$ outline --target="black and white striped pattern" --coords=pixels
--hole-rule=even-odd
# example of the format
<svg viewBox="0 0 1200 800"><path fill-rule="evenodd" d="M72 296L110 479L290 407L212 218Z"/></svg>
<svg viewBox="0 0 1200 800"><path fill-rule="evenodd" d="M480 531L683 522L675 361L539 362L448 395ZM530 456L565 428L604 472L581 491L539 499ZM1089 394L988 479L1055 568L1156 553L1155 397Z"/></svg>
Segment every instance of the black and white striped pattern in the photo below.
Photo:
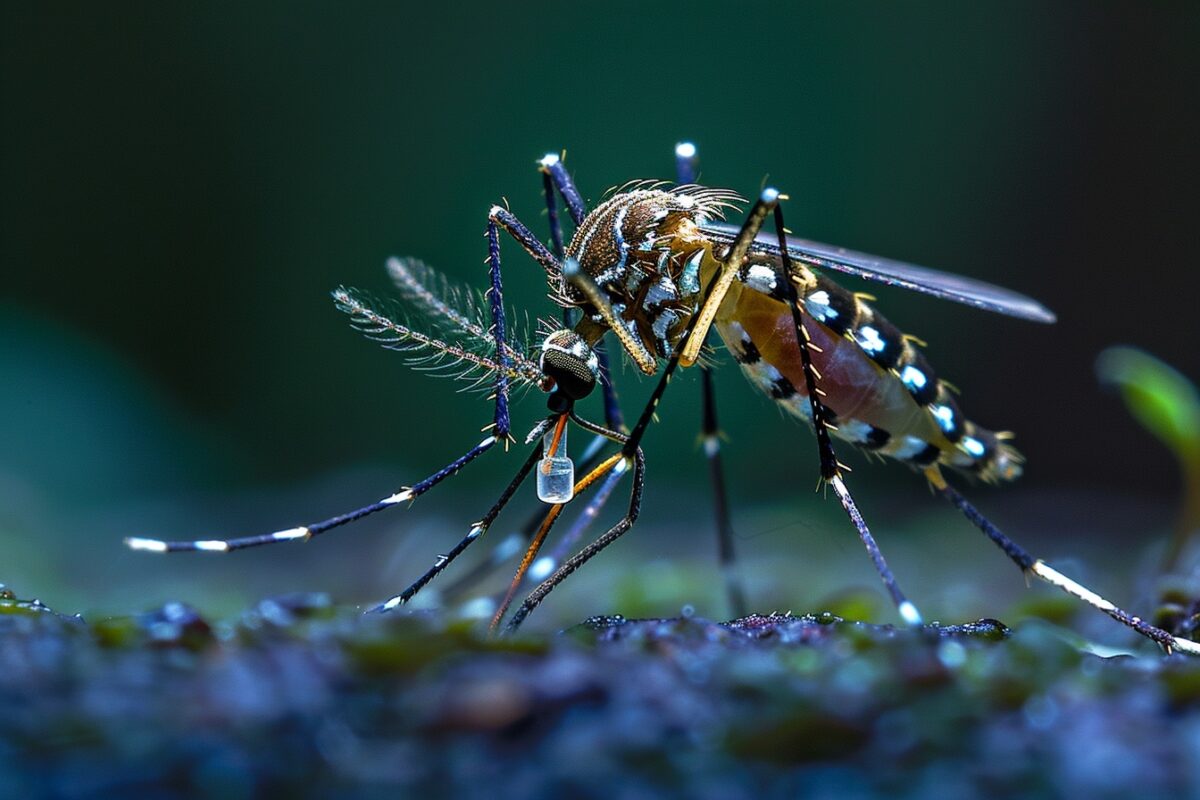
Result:
<svg viewBox="0 0 1200 800"><path fill-rule="evenodd" d="M984 430L964 417L952 393L916 345L919 340L905 334L870 305L871 296L852 293L830 279L804 270L802 305L806 313L829 330L852 343L880 369L901 383L916 404L928 412L942 439L934 441L881 429L859 419L835 420L834 436L868 450L891 456L921 469L937 463L975 473L988 482L1013 479L1020 474L1020 456L1005 441L1006 436ZM811 405L774 366L763 362L759 348L737 321L729 324L737 339L730 342L730 350L749 379L793 414L811 421ZM744 266L740 277L746 287L784 303L784 292L779 285L778 263L770 274L761 256Z"/></svg>

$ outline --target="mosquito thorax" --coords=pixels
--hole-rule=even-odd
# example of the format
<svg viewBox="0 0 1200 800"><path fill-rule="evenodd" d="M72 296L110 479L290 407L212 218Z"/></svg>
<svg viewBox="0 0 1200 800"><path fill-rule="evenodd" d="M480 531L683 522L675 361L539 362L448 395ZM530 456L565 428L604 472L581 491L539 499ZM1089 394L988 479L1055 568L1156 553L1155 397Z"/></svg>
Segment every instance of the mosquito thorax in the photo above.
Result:
<svg viewBox="0 0 1200 800"><path fill-rule="evenodd" d="M652 183L616 193L584 218L565 252L606 294L616 317L623 321L631 336L654 357L667 358L696 306L699 296L702 266L706 255L711 256L711 244L698 227L716 218L723 218L723 211L742 199L731 192L692 185L663 189ZM578 290L568 285L563 288L563 304L581 307L588 318L599 323L600 317Z"/></svg>
<svg viewBox="0 0 1200 800"><path fill-rule="evenodd" d="M549 334L543 341L540 363L543 373L554 382L551 398L560 403L560 397L570 402L585 398L593 391L599 379L599 361L594 351L580 335L569 329L560 329Z"/></svg>

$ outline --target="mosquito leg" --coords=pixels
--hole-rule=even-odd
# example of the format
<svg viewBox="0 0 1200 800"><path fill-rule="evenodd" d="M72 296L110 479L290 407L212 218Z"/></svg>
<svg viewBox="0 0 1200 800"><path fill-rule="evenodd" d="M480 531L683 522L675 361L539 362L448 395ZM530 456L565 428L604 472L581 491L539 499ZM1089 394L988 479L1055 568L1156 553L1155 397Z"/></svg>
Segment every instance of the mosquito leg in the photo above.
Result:
<svg viewBox="0 0 1200 800"><path fill-rule="evenodd" d="M715 393L711 371L706 364L701 363L703 399L702 441L709 468L710 483L712 487L717 537L719 565L724 579L727 601L734 618L746 615L745 591L735 568L734 536L728 507L726 485L720 452L721 434L717 419ZM698 156L697 148L693 143L685 141L677 144L675 148L676 172L679 185L695 184L697 180Z"/></svg>
<svg viewBox="0 0 1200 800"><path fill-rule="evenodd" d="M1041 560L1034 557L1010 539L983 515L958 492L948 484L936 469L926 470L926 476L937 491L960 510L966 517L1008 555L1011 560L1026 574L1031 574L1092 606L1162 646L1168 653L1175 649L1194 655L1200 655L1200 643L1174 636L1166 631L1151 625L1141 618L1130 614L1102 597L1058 572Z"/></svg>
<svg viewBox="0 0 1200 800"><path fill-rule="evenodd" d="M485 533L522 484L541 455L540 444L532 449L530 455L498 499L484 516L472 525L466 536L448 552L438 557L432 567L401 593L374 607L371 611L388 611L408 602L474 542Z"/></svg>
<svg viewBox="0 0 1200 800"><path fill-rule="evenodd" d="M552 280L557 281L561 279L562 261L544 245L530 229L508 210L500 206L493 206L489 212L489 224L503 228L536 262L540 264Z"/></svg>
<svg viewBox="0 0 1200 800"><path fill-rule="evenodd" d="M224 552L289 541L305 541L336 528L398 504L409 502L460 470L499 441L508 442L510 427L508 404L508 374L511 369L510 352L506 337L497 224L489 218L486 235L488 242L489 286L486 294L489 299L492 319L491 332L496 347L495 358L500 367L497 372L494 394L495 407L493 421L489 426L491 434L458 458L414 486L406 487L372 504L319 522L254 536L223 540L168 541L141 537L127 537L124 541L130 549L155 552L201 551Z"/></svg>
<svg viewBox="0 0 1200 800"><path fill-rule="evenodd" d="M698 153L695 144L691 142L685 141L677 144L675 148L676 170L678 181L680 185L695 184L697 180Z"/></svg>
<svg viewBox="0 0 1200 800"><path fill-rule="evenodd" d="M541 170L560 192L575 225L580 225L586 215L586 205L562 163L561 157L555 154L548 154L538 162Z"/></svg>
<svg viewBox="0 0 1200 800"><path fill-rule="evenodd" d="M507 611L527 572L534 562L546 537L556 522L566 504L555 504L549 509L539 529L527 549L526 553L514 575L509 588L494 615L488 630L494 632ZM573 489L576 494L584 491L624 460L620 453L611 456L578 481Z"/></svg>
<svg viewBox="0 0 1200 800"><path fill-rule="evenodd" d="M604 432L605 437L622 443L621 456L634 465L633 486L630 503L625 516L607 531L574 556L566 561L528 596L509 621L506 631L514 631L524 619L554 588L583 564L629 530L637 519L640 508L644 477L644 459L640 444L674 372L680 366L683 347L679 347L671 356L633 429L628 435L601 428L587 421L573 416L577 423L594 432ZM737 238L738 243L744 243L743 254L753 240L770 209L777 203L778 194L769 189L753 208ZM703 336L704 332L697 330L702 315L694 313L681 338L685 344L694 336ZM584 288L599 296L598 287L586 285L590 279L576 271L575 278ZM703 292L704 304L710 302L716 285L716 281Z"/></svg>
<svg viewBox="0 0 1200 800"><path fill-rule="evenodd" d="M563 261L543 245L531 231L514 214L499 206L494 206L489 213L489 235L493 228L502 228L513 237L532 258L544 267L553 285L560 285L564 278ZM620 412L608 365L607 355L602 346L597 346L596 353L601 362L601 384L604 395L606 422L613 427L619 429L623 427L623 419ZM564 198L569 197L564 192Z"/></svg>
<svg viewBox="0 0 1200 800"><path fill-rule="evenodd" d="M534 564L530 571L529 577L536 580L546 577L559 563L565 560L573 548L600 513L623 476L627 471L626 461L617 462L609 472L604 482L558 543L549 556L544 557Z"/></svg>
<svg viewBox="0 0 1200 800"><path fill-rule="evenodd" d="M612 375L610 361L604 341L602 339L593 349L597 356L598 360L604 412L605 424L609 429L617 431L627 431Z"/></svg>
<svg viewBox="0 0 1200 800"><path fill-rule="evenodd" d="M546 170L541 170L542 174L544 199L547 211L547 217L550 233L552 251L560 261L565 257L564 239L559 217L555 192L555 187L551 175Z"/></svg>
<svg viewBox="0 0 1200 800"><path fill-rule="evenodd" d="M496 350L495 357L502 369L497 372L494 394L495 404L493 428L497 438L504 440L506 448L510 437L510 421L508 407L508 370L511 360L507 347L498 230L496 223L489 218L486 230L490 282L486 295L489 301L492 318L491 332L494 338Z"/></svg>
<svg viewBox="0 0 1200 800"><path fill-rule="evenodd" d="M529 570L529 577L537 579L550 573L566 556L572 546L579 540L601 512L627 469L626 461L619 461L612 468L604 482L571 526L550 555L534 561ZM496 569L523 548L527 548L545 521L547 512L539 507L527 520L518 532L512 533L496 546L487 560L476 565L472 570L458 578L447 591L447 595L454 595L469 587L477 586L479 580ZM598 433L577 463L579 472L586 474L599 462L604 443L610 440Z"/></svg>
<svg viewBox="0 0 1200 800"><path fill-rule="evenodd" d="M191 551L224 552L289 541L305 541L341 526L388 508L414 500L444 480L454 475L467 464L492 447L498 441L497 436L493 435L484 439L461 456L433 474L411 487L405 487L393 494L369 505L319 522L261 535L225 540L168 541L138 537L128 537L124 541L130 549L154 552L170 552Z"/></svg>
<svg viewBox="0 0 1200 800"><path fill-rule="evenodd" d="M586 213L586 208L577 190L557 155L550 154L539 161L539 167L546 177L544 184L548 213L550 217L552 243L555 248L555 253L546 248L527 226L508 210L500 206L494 206L489 213L489 220L503 228L525 249L528 254L544 268L552 280L561 280L563 248L561 228L558 221L557 207L553 200L553 193L548 191L550 182L558 189L576 226L582 222Z"/></svg>
<svg viewBox="0 0 1200 800"><path fill-rule="evenodd" d="M389 611L407 602L432 580L486 531L528 475L540 454L540 447L534 449L496 502L483 518L472 526L468 533L449 553L439 556L432 567L404 591L371 610L378 611ZM492 332L495 338L496 358L503 368L508 366L508 360L502 290L498 226L490 216L486 231L490 277L490 286L488 292L493 320ZM507 404L507 375L502 371L498 374L494 394L496 406L493 426L499 436L509 438L509 418Z"/></svg>
<svg viewBox="0 0 1200 800"><path fill-rule="evenodd" d="M542 168L539 161L539 170L542 174L543 191L550 234L552 252L560 262L565 258L565 249L563 233L559 217L554 182L549 172ZM565 306L562 310L562 319L565 327L571 327L573 323L573 309ZM550 154L544 158L553 158Z"/></svg>
<svg viewBox="0 0 1200 800"><path fill-rule="evenodd" d="M557 568L554 573L532 591L513 614L505 629L506 634L514 632L524 620L545 598L555 588L585 563L619 538L633 526L639 515L644 484L645 461L640 446L634 449L632 456L626 454L624 449L629 447L628 437L615 431L605 431L606 436L616 441L624 441L622 453L615 457L618 463L633 463L633 482L629 505L623 518L604 533ZM604 430L592 423L573 416L576 423L595 432ZM503 615L498 614L494 623ZM600 467L592 473L599 473Z"/></svg>
<svg viewBox="0 0 1200 800"><path fill-rule="evenodd" d="M735 619L747 614L744 588L736 569L733 531L728 507L726 487L720 451L721 435L717 419L714 388L711 372L707 367L702 367L703 409L702 442L708 463L713 495L714 511L716 523L719 565L724 579L726 595L730 611Z"/></svg>
<svg viewBox="0 0 1200 800"><path fill-rule="evenodd" d="M622 443L621 455L625 461L634 465L633 485L630 502L625 516L607 531L582 550L559 566L552 575L531 592L509 621L505 631L514 632L524 619L555 587L587 561L629 530L639 515L644 479L644 457L640 444L674 372L679 366L683 349L679 347L671 356L632 431L628 435L604 429L578 417L572 417L580 426L595 432L601 432L608 438ZM752 241L768 211L760 211L760 205L776 203L776 195L761 199L744 224L738 240ZM683 343L696 334L700 314L692 316L682 336ZM707 302L713 291L711 286L702 293ZM577 275L577 280L586 283L586 276ZM586 288L599 292L594 286Z"/></svg>
<svg viewBox="0 0 1200 800"><path fill-rule="evenodd" d="M818 386L818 375L813 365L808 333L805 324L786 246L782 211L777 205L774 210L775 224L780 244L785 287L795 326L807 391L812 411L812 420L818 444L822 479L833 488L845 512L856 529L884 585L905 622L913 626L922 624L922 617L914 604L907 599L899 587L893 574L842 478L843 465L837 460L829 433L828 410L821 399L825 394Z"/></svg>
<svg viewBox="0 0 1200 800"><path fill-rule="evenodd" d="M766 218L778 204L780 196L775 189L768 187L761 192L759 198L750 210L740 230L723 261L719 272L708 289L699 307L693 316L695 335L689 335L680 345L680 360L685 367L691 366L698 359L710 328L729 289L737 278L739 270Z"/></svg>
<svg viewBox="0 0 1200 800"><path fill-rule="evenodd" d="M639 514L644 483L644 459L639 448L635 461L633 473L633 486L629 505L625 516L607 531L578 553L563 563L554 573L531 592L514 613L506 627L506 633L512 633L521 625L524 620L545 598L552 590L589 560L611 544L632 528Z"/></svg>
<svg viewBox="0 0 1200 800"><path fill-rule="evenodd" d="M454 597L475 588L483 578L492 573L527 546L537 532L546 515L545 506L539 506L518 529L501 539L492 550L486 559L474 565L456 577L444 590L444 595ZM610 440L598 434L579 458L576 465L578 471L584 475L600 462L604 443ZM605 491L606 483L600 491Z"/></svg>

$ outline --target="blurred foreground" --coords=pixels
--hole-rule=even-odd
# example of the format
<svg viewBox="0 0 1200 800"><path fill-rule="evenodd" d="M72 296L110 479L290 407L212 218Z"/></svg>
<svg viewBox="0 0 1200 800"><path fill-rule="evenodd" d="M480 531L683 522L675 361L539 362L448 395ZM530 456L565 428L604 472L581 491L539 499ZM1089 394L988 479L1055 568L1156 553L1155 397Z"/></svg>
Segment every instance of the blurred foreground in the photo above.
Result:
<svg viewBox="0 0 1200 800"><path fill-rule="evenodd" d="M557 635L487 640L474 625L429 614L366 616L334 606L323 595L295 595L266 601L226 621L214 622L177 603L140 616L84 622L7 595L0 607L0 796L33 798L278 796L363 798L404 796L640 798L671 796L726 798L791 797L1186 797L1200 793L1200 662L1182 657L1101 658L1083 653L1048 623L1026 624L1014 633L996 621L914 631L847 622L833 615L749 617L723 626L697 618L638 621L597 617Z"/></svg>

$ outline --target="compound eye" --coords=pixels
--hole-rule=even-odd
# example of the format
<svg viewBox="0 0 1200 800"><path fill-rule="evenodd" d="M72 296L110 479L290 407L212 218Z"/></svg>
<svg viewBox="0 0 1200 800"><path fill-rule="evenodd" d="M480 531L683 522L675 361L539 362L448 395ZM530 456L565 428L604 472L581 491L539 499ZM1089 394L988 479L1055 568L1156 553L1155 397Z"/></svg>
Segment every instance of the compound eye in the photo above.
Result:
<svg viewBox="0 0 1200 800"><path fill-rule="evenodd" d="M573 331L564 329L553 332L542 343L541 367L544 373L555 381L557 390L572 400L579 400L589 395L594 389L599 377L599 363L594 351Z"/></svg>

